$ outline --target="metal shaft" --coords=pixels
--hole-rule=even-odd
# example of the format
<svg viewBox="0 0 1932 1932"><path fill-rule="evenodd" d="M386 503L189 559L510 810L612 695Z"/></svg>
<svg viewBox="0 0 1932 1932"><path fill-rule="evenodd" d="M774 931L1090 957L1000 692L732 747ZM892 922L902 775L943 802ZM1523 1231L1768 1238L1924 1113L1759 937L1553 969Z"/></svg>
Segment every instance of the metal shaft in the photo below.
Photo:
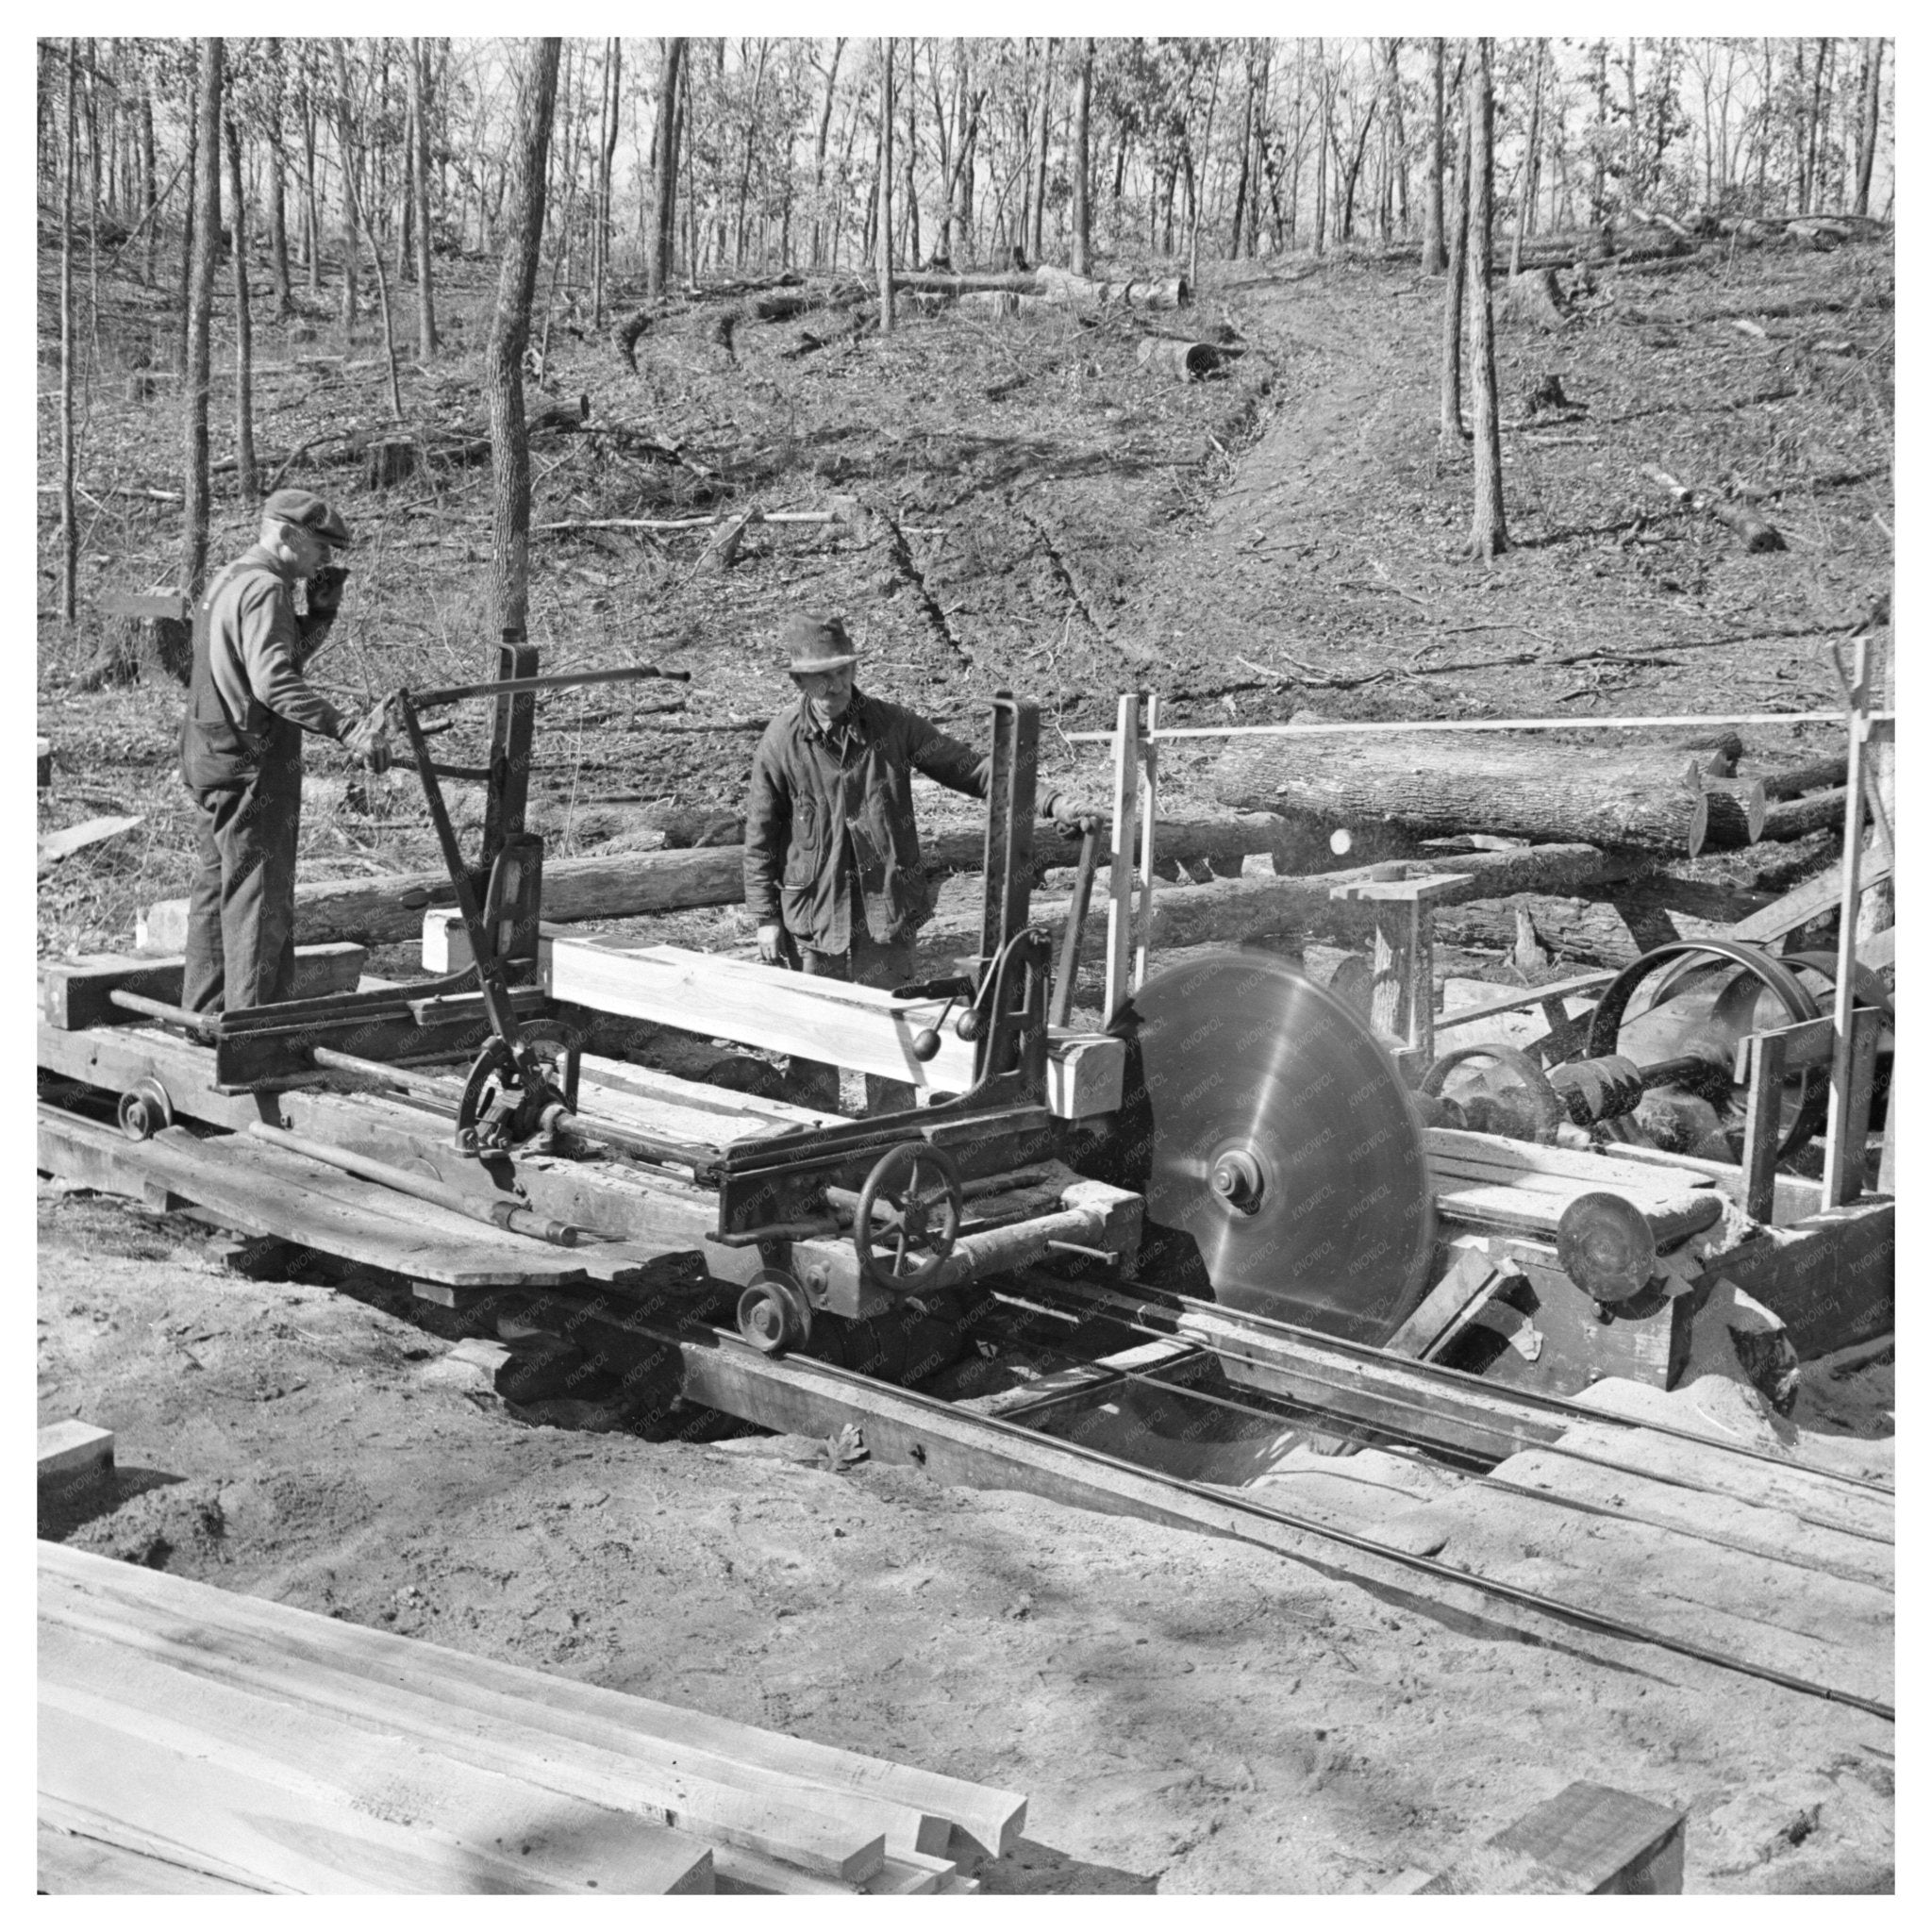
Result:
<svg viewBox="0 0 1932 1932"><path fill-rule="evenodd" d="M576 1246L583 1231L572 1224L560 1223L508 1200L484 1201L400 1168L341 1149L258 1121L249 1123L247 1131L253 1136L341 1171L494 1226L564 1247Z"/></svg>

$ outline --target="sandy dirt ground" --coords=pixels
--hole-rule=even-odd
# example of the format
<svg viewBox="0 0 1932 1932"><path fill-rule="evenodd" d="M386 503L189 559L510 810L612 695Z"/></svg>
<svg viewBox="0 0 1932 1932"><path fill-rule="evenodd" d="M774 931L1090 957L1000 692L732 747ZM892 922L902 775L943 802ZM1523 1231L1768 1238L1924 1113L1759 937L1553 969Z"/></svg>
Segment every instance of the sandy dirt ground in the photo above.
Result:
<svg viewBox="0 0 1932 1932"><path fill-rule="evenodd" d="M1365 1892L1408 1868L1441 1869L1576 1777L1689 1807L1687 1889L1707 1891L1884 1891L1893 1876L1893 1729L1878 1721L1741 1677L1680 1683L1612 1671L1577 1655L1473 1635L1264 1551L1013 1494L941 1489L913 1472L858 1464L834 1474L822 1445L778 1437L698 1446L524 1424L404 1296L233 1276L196 1224L42 1184L40 1198L40 1420L79 1415L116 1429L119 1476L111 1491L74 1497L42 1527L86 1548L408 1634L1028 1792L1025 1841L983 1874L989 1892ZM1890 1359L1806 1394L1798 1422L1857 1465L1880 1474L1890 1466Z"/></svg>

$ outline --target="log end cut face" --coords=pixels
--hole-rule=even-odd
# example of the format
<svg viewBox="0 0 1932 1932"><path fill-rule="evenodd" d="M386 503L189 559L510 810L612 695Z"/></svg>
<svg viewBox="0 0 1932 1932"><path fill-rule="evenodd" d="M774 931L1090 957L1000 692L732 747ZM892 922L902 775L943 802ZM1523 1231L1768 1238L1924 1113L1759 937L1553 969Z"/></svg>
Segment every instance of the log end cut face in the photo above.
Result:
<svg viewBox="0 0 1932 1932"><path fill-rule="evenodd" d="M1098 1158L1106 1177L1145 1195L1141 1278L1168 1289L1211 1297L1234 1308L1377 1345L1394 1331L1423 1293L1435 1234L1421 1122L1391 1060L1343 1002L1275 958L1241 952L1174 965L1152 976L1114 1017L1109 1029L1129 1041L1123 1109Z"/></svg>

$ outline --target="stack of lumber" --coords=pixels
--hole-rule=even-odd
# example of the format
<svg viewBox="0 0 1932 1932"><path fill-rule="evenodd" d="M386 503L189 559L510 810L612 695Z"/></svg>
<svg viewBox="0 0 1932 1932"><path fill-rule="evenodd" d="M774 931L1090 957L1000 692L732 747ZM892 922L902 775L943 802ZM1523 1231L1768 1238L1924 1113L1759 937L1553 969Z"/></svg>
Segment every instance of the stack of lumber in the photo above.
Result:
<svg viewBox="0 0 1932 1932"><path fill-rule="evenodd" d="M969 1851L996 1856L1013 1845L1024 1824L1023 1796L488 1659L42 1542L39 1546L39 1807L42 1889L125 1891L907 1894L976 1890L944 1852L957 1832Z"/></svg>

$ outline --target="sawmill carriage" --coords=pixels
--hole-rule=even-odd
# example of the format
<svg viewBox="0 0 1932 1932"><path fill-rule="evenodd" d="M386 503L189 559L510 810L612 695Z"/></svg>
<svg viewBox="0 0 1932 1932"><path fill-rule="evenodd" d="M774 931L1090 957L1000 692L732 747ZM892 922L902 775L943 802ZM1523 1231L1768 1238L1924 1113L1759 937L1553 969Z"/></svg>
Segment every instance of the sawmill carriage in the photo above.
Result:
<svg viewBox="0 0 1932 1932"><path fill-rule="evenodd" d="M909 1380L960 1351L990 1286L1042 1296L1064 1315L1172 1326L1191 1307L1262 1324L1219 1365L1228 1380L1305 1407L1306 1382L1272 1363L1280 1324L1565 1396L1608 1374L1668 1386L1684 1371L1701 1311L1734 1325L1740 1287L1784 1319L1806 1353L1886 1324L1890 1204L1857 1206L1867 1115L1882 1104L1892 1010L1876 976L1861 972L1834 1028L1839 959L1717 941L1664 946L1624 971L1494 1003L1544 1008L1553 1028L1533 1046L1438 1044L1434 1034L1493 1011L1433 1016L1427 905L1441 879L1385 877L1350 889L1374 905L1380 985L1373 1018L1263 949L1198 953L1152 972L1132 930L1136 828L1144 897L1154 814L1151 759L1125 702L1113 830L1107 1028L1071 1026L1081 933L1103 830L1088 826L1059 957L1030 917L1038 711L996 697L979 948L958 974L886 992L636 941L541 929L542 843L524 827L538 696L586 679L540 676L530 647L507 643L494 682L400 695L396 702L456 899L439 975L209 1017L174 1005L166 967L130 960L43 968L42 1168L193 1206L212 1219L408 1274L423 1293L452 1302L480 1286L607 1286L675 1325L727 1318L747 1344ZM764 1061L741 1061L733 1091L651 1070L634 1050L641 1025L814 1057L909 1083L921 1105L860 1121L813 1116L776 1098ZM424 713L475 700L495 706L481 855L464 858L444 803ZM1630 1123L1640 1102L1660 1090L1707 1110L1712 1130L1696 1155L1661 1156ZM1768 1317L1739 1344L1766 1389L1789 1395L1792 1351ZM1835 1153L1820 1184L1780 1171L1822 1128L1836 1077ZM662 1257L703 1256L669 1305Z"/></svg>

